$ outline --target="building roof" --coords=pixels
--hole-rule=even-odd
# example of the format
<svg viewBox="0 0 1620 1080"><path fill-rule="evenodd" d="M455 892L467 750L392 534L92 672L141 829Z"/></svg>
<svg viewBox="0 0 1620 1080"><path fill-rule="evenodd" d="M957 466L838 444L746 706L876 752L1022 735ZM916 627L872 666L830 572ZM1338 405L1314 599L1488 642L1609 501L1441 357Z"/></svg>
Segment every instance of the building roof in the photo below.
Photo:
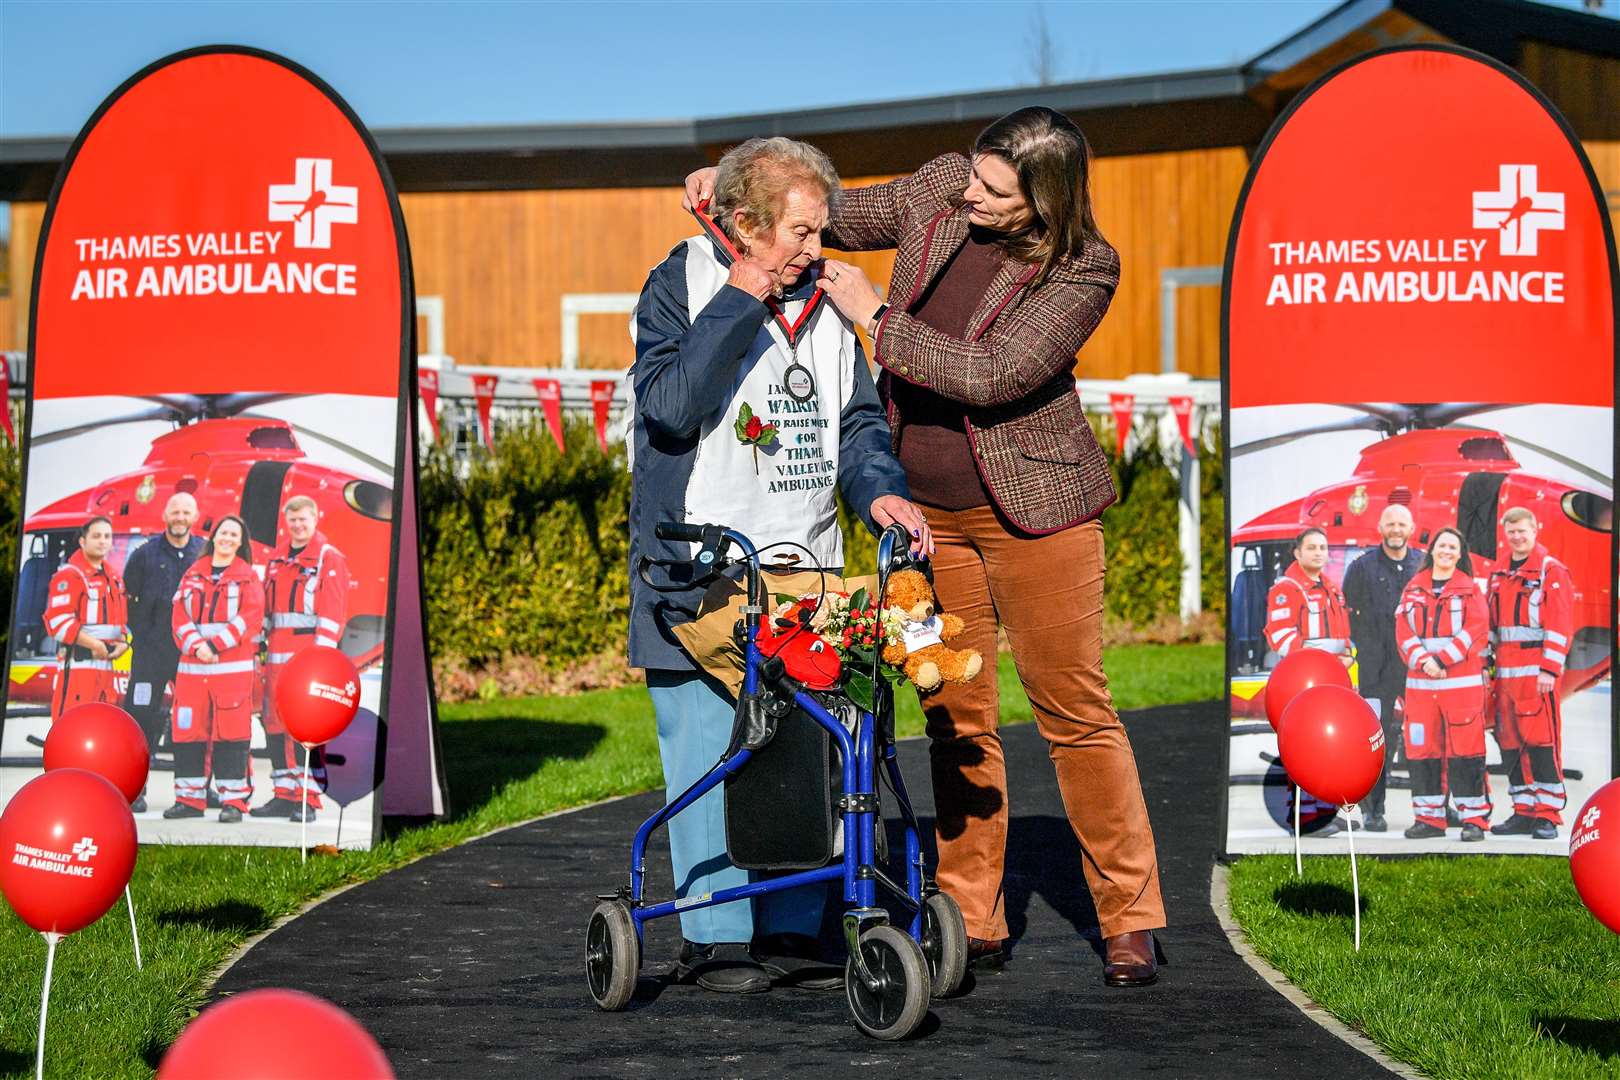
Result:
<svg viewBox="0 0 1620 1080"><path fill-rule="evenodd" d="M1372 49L1400 43L1452 42L1518 67L1527 44L1534 43L1605 60L1620 60L1620 21L1521 0L1348 0L1316 21L1239 66L780 112L663 122L378 129L373 132L401 191L420 191L667 185L679 182L692 169L714 160L725 148L751 136L783 134L815 141L851 176L901 172L945 150L966 147L985 123L1015 108L1042 103L1075 117L1100 155L1256 145L1292 96L1337 64ZM0 139L0 199L44 199L73 137ZM1571 117L1583 138L1620 138L1620 111L1609 108Z"/></svg>

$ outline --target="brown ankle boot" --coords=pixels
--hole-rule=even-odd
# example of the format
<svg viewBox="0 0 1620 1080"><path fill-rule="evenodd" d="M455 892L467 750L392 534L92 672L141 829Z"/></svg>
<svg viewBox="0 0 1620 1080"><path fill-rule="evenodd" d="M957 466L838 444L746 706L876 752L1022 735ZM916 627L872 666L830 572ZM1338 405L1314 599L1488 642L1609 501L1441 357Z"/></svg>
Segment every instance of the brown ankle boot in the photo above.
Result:
<svg viewBox="0 0 1620 1080"><path fill-rule="evenodd" d="M1142 930L1112 936L1105 939L1105 963L1104 980L1106 985L1116 987L1144 986L1155 982L1158 976L1157 954L1152 931Z"/></svg>

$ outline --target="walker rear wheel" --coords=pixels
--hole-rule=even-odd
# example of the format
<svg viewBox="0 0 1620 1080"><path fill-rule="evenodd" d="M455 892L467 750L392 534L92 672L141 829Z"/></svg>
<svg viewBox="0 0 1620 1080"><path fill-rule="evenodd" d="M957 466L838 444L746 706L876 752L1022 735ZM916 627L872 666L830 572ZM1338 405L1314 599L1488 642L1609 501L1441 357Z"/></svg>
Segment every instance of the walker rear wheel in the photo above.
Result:
<svg viewBox="0 0 1620 1080"><path fill-rule="evenodd" d="M853 956L847 961L845 982L847 999L854 1023L865 1034L878 1040L891 1041L905 1038L913 1033L927 1014L931 982L926 960L918 943L905 932L893 926L879 925L862 934L859 943L860 954L877 982L877 987L868 987L862 979Z"/></svg>
<svg viewBox="0 0 1620 1080"><path fill-rule="evenodd" d="M964 920L958 905L949 895L939 891L926 898L922 914L922 939L920 944L930 972L933 998L947 998L958 990L967 970L967 939Z"/></svg>
<svg viewBox="0 0 1620 1080"><path fill-rule="evenodd" d="M586 954L586 974L591 995L597 1006L604 1011L620 1011L627 1005L635 990L640 967L640 948L629 906L623 900L604 900L595 907L587 927Z"/></svg>

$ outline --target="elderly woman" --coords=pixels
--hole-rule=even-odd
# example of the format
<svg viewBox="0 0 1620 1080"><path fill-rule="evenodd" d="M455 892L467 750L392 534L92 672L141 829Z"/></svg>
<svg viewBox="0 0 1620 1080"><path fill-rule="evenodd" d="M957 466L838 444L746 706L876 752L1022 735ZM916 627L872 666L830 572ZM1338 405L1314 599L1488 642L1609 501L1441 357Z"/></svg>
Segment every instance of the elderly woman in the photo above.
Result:
<svg viewBox="0 0 1620 1080"><path fill-rule="evenodd" d="M845 251L897 249L888 304L856 266L828 259L824 276L828 295L847 318L871 331L898 457L939 543L934 582L943 609L961 616L969 628L953 645L995 655L999 621L1051 757L1104 938L1105 980L1111 986L1140 986L1158 977L1153 929L1165 926L1153 837L1130 742L1113 708L1101 662L1104 556L1100 513L1116 498L1109 469L1074 392L1076 353L1102 321L1118 280L1120 261L1094 224L1088 187L1089 147L1077 126L1051 109L1031 107L1006 115L980 133L970 155L946 154L899 180L845 193L823 238ZM949 686L924 700L933 768L940 884L962 907L975 963L999 964L1008 931L1002 885L1008 818L996 679ZM688 197L701 197L713 178L703 171L688 178Z"/></svg>
<svg viewBox="0 0 1620 1080"><path fill-rule="evenodd" d="M711 212L727 243L699 235L684 241L650 274L634 317L631 558L690 559L692 546L655 538L659 521L726 524L740 529L769 551L766 562L841 567L843 559L834 485L870 529L901 523L925 550L931 546L921 513L911 504L866 361L849 321L824 299L813 276L838 179L825 154L803 143L775 138L749 140L720 159ZM670 629L693 618L703 592L702 582L676 592L651 589L631 574L630 663L647 671L668 794L673 800L714 765L729 747L735 705L724 689L692 664ZM826 890L814 887L706 908L682 913L683 943L677 972L716 992L750 992L769 989L768 970L811 955ZM717 788L670 823L670 842L678 896L697 896L745 883L748 875L727 860L722 795ZM660 586L680 585L665 567Z"/></svg>

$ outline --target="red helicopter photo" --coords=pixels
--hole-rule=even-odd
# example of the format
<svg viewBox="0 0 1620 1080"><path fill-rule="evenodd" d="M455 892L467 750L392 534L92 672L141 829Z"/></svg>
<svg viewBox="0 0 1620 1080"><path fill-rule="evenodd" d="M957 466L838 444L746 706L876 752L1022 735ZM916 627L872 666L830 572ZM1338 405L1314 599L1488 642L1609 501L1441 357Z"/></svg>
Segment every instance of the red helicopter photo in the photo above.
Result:
<svg viewBox="0 0 1620 1080"><path fill-rule="evenodd" d="M299 821L325 842L341 842L341 815L351 813L350 834L357 843L369 837L376 714L381 684L393 501L395 400L351 395L177 394L49 399L35 401L4 723L0 730L0 803L41 769L41 749L52 718L81 700L112 700L140 719L154 750L154 773L136 817L143 842L287 843L287 820ZM267 677L288 651L314 642L340 647L362 672L362 705L372 733L304 768L267 706ZM233 723L199 737L184 674L197 666L191 653L153 672L151 656L183 640L187 620L205 630L240 613L247 630L225 661L241 668ZM171 580L187 571L204 578L213 549L239 548L226 562L241 580L229 593L230 611L185 607ZM301 786L359 795L335 807L291 811ZM112 627L104 637L128 643L98 656L59 637ZM246 751L246 768L231 768L229 745ZM195 744L207 744L203 766L189 764Z"/></svg>
<svg viewBox="0 0 1620 1080"><path fill-rule="evenodd" d="M1560 719L1550 736L1561 777L1546 784L1561 803L1575 806L1610 777L1612 692L1611 649L1614 635L1612 410L1595 407L1477 403L1366 403L1233 409L1230 420L1229 689L1233 727L1229 809L1232 850L1281 851L1292 844L1292 793L1276 760L1276 738L1266 718L1265 690L1269 672L1288 649L1316 636L1313 646L1339 650L1364 697L1390 707L1384 726L1395 754L1377 814L1388 831L1368 838L1372 850L1413 851L1402 830L1414 827L1401 735L1407 705L1399 689L1376 689L1396 643L1352 640L1348 612L1370 603L1368 564L1347 588L1349 568L1380 549L1389 569L1408 581L1431 561L1429 550L1440 539L1467 552L1470 577L1492 632L1480 658L1498 694L1506 693L1516 638L1562 639L1561 670L1549 687ZM1486 722L1487 794L1499 819L1515 811L1519 788L1507 769L1492 720L1499 706L1489 697ZM1523 566L1534 572L1545 563L1561 566L1532 580L1536 616L1503 610ZM1357 620L1363 637L1395 633L1399 578L1378 601L1392 610ZM1489 833L1490 851L1554 848L1551 836L1517 835ZM1424 848L1461 844L1456 831L1429 839ZM1313 596L1295 609L1287 602L1296 593ZM1337 603L1347 611L1342 621L1328 609Z"/></svg>

